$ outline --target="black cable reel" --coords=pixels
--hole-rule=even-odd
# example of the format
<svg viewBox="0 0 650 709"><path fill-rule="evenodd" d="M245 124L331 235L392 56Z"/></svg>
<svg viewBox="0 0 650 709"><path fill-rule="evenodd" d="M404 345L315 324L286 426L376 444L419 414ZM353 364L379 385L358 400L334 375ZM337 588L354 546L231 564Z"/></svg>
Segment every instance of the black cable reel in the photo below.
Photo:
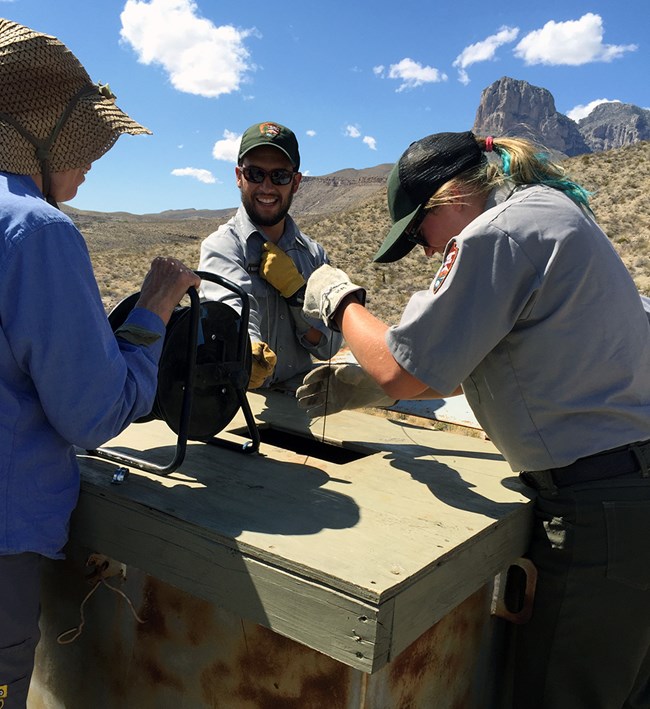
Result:
<svg viewBox="0 0 650 709"><path fill-rule="evenodd" d="M190 305L176 307L167 325L159 366L157 392L151 412L133 423L143 423L157 419L165 422L178 437L175 457L167 466L161 466L102 447L87 453L125 464L133 464L151 472L171 472L180 465L184 457L188 439L224 446L246 453L258 452L260 440L259 432L246 397L251 368L251 345L248 333L249 305L247 293L234 283L216 274L195 271L201 279L211 281L235 293L241 300L242 305L240 314L227 304L215 301L201 301L195 288L188 289ZM251 440L241 445L215 437L232 420L240 409L243 413ZM135 293L122 300L109 314L108 319L114 332L121 326L135 306L140 294Z"/></svg>

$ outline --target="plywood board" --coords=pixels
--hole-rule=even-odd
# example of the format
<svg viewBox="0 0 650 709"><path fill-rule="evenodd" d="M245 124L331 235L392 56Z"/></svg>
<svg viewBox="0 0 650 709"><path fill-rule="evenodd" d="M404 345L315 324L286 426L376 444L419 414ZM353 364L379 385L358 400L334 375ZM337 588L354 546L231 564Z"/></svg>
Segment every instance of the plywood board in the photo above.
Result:
<svg viewBox="0 0 650 709"><path fill-rule="evenodd" d="M326 441L364 455L344 464L264 443L256 456L192 441L179 471L165 476L132 470L124 485L110 485L112 463L82 458L82 497L73 530L77 540L204 598L208 597L236 612L365 671L375 671L399 648L416 638L443 615L486 582L521 551L526 536L528 525L528 499L518 481L489 441L423 429L358 412L346 412L311 422L287 395L273 392L248 397L262 428L287 431L296 436ZM108 447L164 464L173 456L175 437L162 422L132 425ZM219 437L241 442L245 426L241 415ZM448 569L453 569L454 592L435 593L449 587ZM359 617L366 617L364 633L358 633ZM400 629L393 620L393 611L399 610Z"/></svg>

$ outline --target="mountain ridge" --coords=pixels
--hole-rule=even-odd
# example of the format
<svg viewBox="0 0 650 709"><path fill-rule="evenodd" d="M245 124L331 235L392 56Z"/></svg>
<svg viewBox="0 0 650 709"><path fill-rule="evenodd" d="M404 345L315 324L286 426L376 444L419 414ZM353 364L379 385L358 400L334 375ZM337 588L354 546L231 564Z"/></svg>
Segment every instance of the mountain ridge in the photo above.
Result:
<svg viewBox="0 0 650 709"><path fill-rule="evenodd" d="M584 118L577 122L556 110L555 102L551 92L544 88L535 86L525 81L502 77L483 90L472 130L478 135L510 136L525 137L548 149L557 157L565 156L569 157L618 148L650 139L650 110L619 102L605 102L598 105Z"/></svg>
<svg viewBox="0 0 650 709"><path fill-rule="evenodd" d="M556 160L615 149L650 139L650 110L618 102L601 103L586 117L577 122L558 112L551 92L522 80L502 77L483 90L472 130L479 135L510 136L526 137L545 147ZM346 210L371 198L384 189L392 164L385 163L364 169L346 168L321 176L304 175L299 189L294 198L291 213L298 216L331 214ZM217 210L186 208L146 214L134 214L127 212L104 212L80 210L64 204L63 208L80 226L91 221L123 222L206 222L225 221L236 212L237 206Z"/></svg>

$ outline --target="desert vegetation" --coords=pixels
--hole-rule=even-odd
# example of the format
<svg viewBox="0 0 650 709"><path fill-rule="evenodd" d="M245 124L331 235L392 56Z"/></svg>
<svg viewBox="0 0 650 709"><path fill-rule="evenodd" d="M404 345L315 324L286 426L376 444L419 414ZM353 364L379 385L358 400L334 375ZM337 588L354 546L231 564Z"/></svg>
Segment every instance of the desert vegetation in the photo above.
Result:
<svg viewBox="0 0 650 709"><path fill-rule="evenodd" d="M650 142L641 142L628 147L580 156L567 160L567 168L574 179L592 192L592 207L599 223L607 234L632 275L641 293L650 296Z"/></svg>
<svg viewBox="0 0 650 709"><path fill-rule="evenodd" d="M368 308L390 324L396 322L410 295L416 290L428 287L439 265L438 260L425 258L421 249L416 249L406 258L392 264L372 264L371 257L383 239L390 225L385 198L385 188L379 183L369 197L366 191L361 201L342 210L329 212L325 203L318 214L295 211L294 215L302 230L322 243L330 255L333 265L344 269L354 281L368 288ZM195 268L198 264L200 242L228 217L165 220L163 214L149 220L122 215L104 215L96 213L72 212L73 218L86 238L105 306L109 310L124 297L137 291L153 257L159 254L174 255ZM571 177L593 193L592 205L597 218L631 273L641 293L650 294L650 141L623 148L566 159L565 166Z"/></svg>

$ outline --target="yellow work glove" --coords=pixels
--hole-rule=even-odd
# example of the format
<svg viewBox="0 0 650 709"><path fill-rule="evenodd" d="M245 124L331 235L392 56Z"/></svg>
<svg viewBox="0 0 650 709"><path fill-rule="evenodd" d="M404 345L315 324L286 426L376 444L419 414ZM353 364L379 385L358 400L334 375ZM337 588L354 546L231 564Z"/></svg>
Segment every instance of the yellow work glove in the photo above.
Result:
<svg viewBox="0 0 650 709"><path fill-rule="evenodd" d="M273 373L277 360L276 354L271 350L267 344L259 341L251 341L251 348L252 359L251 368L251 373L248 385L248 390L259 388L269 376Z"/></svg>
<svg viewBox="0 0 650 709"><path fill-rule="evenodd" d="M264 242L260 265L259 275L277 290L283 297L288 299L295 295L305 284L305 280L290 257L271 241Z"/></svg>
<svg viewBox="0 0 650 709"><path fill-rule="evenodd" d="M395 399L389 397L370 375L357 364L351 363L324 365L311 370L305 377L302 384L296 391L299 408L304 409L311 418L339 412L343 410L367 407L389 407L396 403Z"/></svg>

